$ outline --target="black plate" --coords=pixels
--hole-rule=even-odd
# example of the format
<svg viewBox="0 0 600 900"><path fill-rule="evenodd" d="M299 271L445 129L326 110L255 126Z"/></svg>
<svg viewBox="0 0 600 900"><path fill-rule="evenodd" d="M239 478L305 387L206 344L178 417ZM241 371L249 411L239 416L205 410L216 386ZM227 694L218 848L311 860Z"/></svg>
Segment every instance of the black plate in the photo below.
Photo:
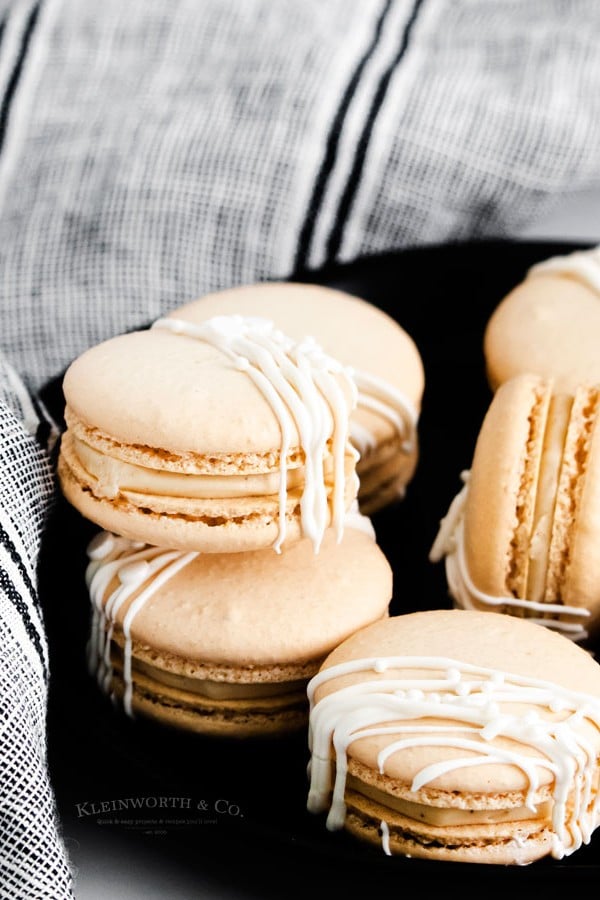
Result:
<svg viewBox="0 0 600 900"><path fill-rule="evenodd" d="M85 545L96 530L58 497L44 540L40 567L41 587L50 644L52 674L49 710L49 761L59 809L67 834L71 825L117 831L125 855L130 842L149 846L149 852L210 874L225 886L238 886L249 897L292 895L328 896L337 889L356 895L376 880L379 888L399 889L402 877L418 875L421 884L445 878L449 885L494 884L493 879L523 885L559 879L590 879L598 874L599 837L563 861L546 859L523 868L432 862L392 857L343 833L328 833L322 817L306 813L308 751L305 736L267 741L206 739L129 719L106 700L86 671L84 653L88 623L88 601L84 585ZM393 613L450 606L442 565L430 565L427 555L440 520L460 486L459 473L469 466L479 425L491 398L485 374L482 346L484 327L494 307L535 261L579 248L571 244L498 241L421 248L360 261L306 276L303 280L324 283L364 297L394 316L415 339L424 360L426 383L420 427L420 463L404 501L373 517L378 539L394 570ZM55 416L61 417L63 400L58 377L45 391L45 399Z"/></svg>

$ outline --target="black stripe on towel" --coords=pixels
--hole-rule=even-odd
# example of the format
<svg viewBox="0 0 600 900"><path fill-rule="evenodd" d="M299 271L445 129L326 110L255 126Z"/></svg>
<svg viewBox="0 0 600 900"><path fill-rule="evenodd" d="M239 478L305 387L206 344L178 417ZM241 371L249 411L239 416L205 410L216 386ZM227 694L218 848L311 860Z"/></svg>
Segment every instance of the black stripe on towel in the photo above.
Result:
<svg viewBox="0 0 600 900"><path fill-rule="evenodd" d="M19 571L25 585L36 608L40 608L37 591L17 550L9 535L0 523L0 544L5 548L11 559Z"/></svg>
<svg viewBox="0 0 600 900"><path fill-rule="evenodd" d="M300 233L294 269L299 273L306 267L322 197L323 197L334 166L343 127L344 120L366 65L374 53L380 40L384 24L394 0L386 0L376 25L372 40L355 69L342 97L328 135L324 157L316 179L303 226Z"/></svg>
<svg viewBox="0 0 600 900"><path fill-rule="evenodd" d="M361 178L369 142L375 120L383 103L391 78L404 56L409 45L411 34L424 0L414 0L412 11L403 30L401 43L397 54L391 64L381 77L361 136L356 149L353 166L339 205L335 221L327 243L327 260L332 263L337 256L341 245L346 224L356 195L356 191Z"/></svg>
<svg viewBox="0 0 600 900"><path fill-rule="evenodd" d="M21 39L21 43L18 55L9 80L7 86L4 96L0 105L0 152L4 144L12 102L18 85L32 36L34 32L38 20L41 3L36 3L32 8L29 14Z"/></svg>
<svg viewBox="0 0 600 900"><path fill-rule="evenodd" d="M0 567L0 588L19 614L22 620L25 629L40 658L45 678L48 674L47 669L41 636L31 619L28 606L20 594L4 569Z"/></svg>

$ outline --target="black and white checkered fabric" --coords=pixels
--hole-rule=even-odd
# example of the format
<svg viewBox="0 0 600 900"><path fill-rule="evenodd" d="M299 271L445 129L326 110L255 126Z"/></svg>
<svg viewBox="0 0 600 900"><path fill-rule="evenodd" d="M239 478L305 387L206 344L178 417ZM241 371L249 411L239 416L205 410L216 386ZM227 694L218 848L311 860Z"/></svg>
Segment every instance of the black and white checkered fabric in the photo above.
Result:
<svg viewBox="0 0 600 900"><path fill-rule="evenodd" d="M49 666L48 650L37 586L36 564L45 520L54 489L54 480L48 451L49 423L32 401L15 371L0 357L0 897L69 897L70 874L58 834L53 799L46 766L46 709Z"/></svg>
<svg viewBox="0 0 600 900"><path fill-rule="evenodd" d="M49 663L36 593L36 558L52 486L50 461L36 438L40 412L29 399L88 345L146 322L208 291L252 281L287 277L325 264L412 245L517 233L565 192L600 183L600 4L593 0L136 0L0 0L0 349L4 355L0 373L0 693L3 717L0 751L0 897L70 897L68 864L53 818L52 798L44 770L44 709Z"/></svg>

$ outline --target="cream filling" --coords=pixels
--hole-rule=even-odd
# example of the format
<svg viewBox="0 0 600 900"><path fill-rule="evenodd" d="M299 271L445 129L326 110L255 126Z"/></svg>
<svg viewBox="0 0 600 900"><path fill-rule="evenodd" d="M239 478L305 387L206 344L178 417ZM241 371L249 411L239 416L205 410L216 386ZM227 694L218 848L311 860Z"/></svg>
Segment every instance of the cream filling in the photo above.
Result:
<svg viewBox="0 0 600 900"><path fill-rule="evenodd" d="M280 485L280 470L262 474L240 475L215 475L185 474L154 470L105 455L73 436L73 448L83 468L96 480L95 494L114 499L120 492L129 490L141 493L174 497L209 499L277 495ZM305 479L304 467L287 470L287 489L292 491L302 486Z"/></svg>
<svg viewBox="0 0 600 900"><path fill-rule="evenodd" d="M526 598L533 602L544 602L553 521L557 495L560 471L573 399L566 395L555 395L550 401L542 451L535 501L534 515L529 548L529 562L526 592Z"/></svg>
<svg viewBox="0 0 600 900"><path fill-rule="evenodd" d="M247 683L238 683L214 681L209 679L199 679L182 676L161 670L142 661L136 659L133 663L133 670L142 672L153 680L172 688L198 694L209 699L220 700L233 700L262 698L306 691L307 680L300 679L292 681L267 683L263 682Z"/></svg>
<svg viewBox="0 0 600 900"><path fill-rule="evenodd" d="M359 780L356 776L348 775L346 784L348 788L385 807L394 810L411 819L435 826L451 826L489 824L513 822L533 819L550 821L552 804L548 801L537 804L535 811L525 806L509 808L475 810L440 807L417 803L393 796Z"/></svg>

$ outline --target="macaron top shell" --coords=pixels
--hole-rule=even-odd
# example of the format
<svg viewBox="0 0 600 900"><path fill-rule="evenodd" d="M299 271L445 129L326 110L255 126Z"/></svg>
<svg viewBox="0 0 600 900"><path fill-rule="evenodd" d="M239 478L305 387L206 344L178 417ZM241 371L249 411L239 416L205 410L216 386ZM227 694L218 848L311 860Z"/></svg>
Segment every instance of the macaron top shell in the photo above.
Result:
<svg viewBox="0 0 600 900"><path fill-rule="evenodd" d="M564 690L592 696L600 705L600 666L586 651L564 637L525 620L496 613L454 609L412 613L372 624L349 638L329 655L321 667L319 677L329 669L356 660L371 660L369 668L332 677L317 684L313 699L315 704L351 685L411 678L433 680L446 676L451 661L458 667L471 665L506 676L540 681L555 687L557 698ZM507 792L522 792L527 789L527 777L518 766L491 759L488 764L460 767L432 779L426 786L427 792L438 791L488 795L491 807L495 804L494 796ZM423 767L441 760L465 757L468 753L459 747L428 746L426 736L423 745L398 750L386 758L384 768L386 776L408 786ZM347 750L350 759L380 773L379 753L402 735L397 733L360 738L360 718L358 714L354 721L355 735ZM523 699L499 704L501 710L524 717L529 714L551 717L555 714L531 702L525 693ZM491 739L496 746L539 758L539 750L501 736ZM590 721L584 721L575 727L596 750L600 752L600 733ZM416 725L460 726L450 719L423 717ZM541 786L552 783L553 775L542 766L537 766ZM440 661L437 669L418 665L421 658ZM407 668L394 668L393 657L407 657ZM378 672L371 661L388 659L388 664ZM466 671L462 677L466 681L476 677ZM411 658L415 658L415 666L409 666ZM472 796L464 805L473 804ZM368 708L368 694L363 701Z"/></svg>
<svg viewBox="0 0 600 900"><path fill-rule="evenodd" d="M169 454L179 457L255 453L260 454L279 449L281 438L280 425L269 402L245 371L240 370L221 350L205 342L159 329L152 329L117 336L87 350L71 364L65 375L63 386L69 416L87 430L90 437L108 438L114 442L111 451L116 456L130 446L142 452L147 448L162 450L161 465L169 465ZM352 395L343 377L334 375L349 403ZM299 440L297 430L292 424L291 444L297 447Z"/></svg>
<svg viewBox="0 0 600 900"><path fill-rule="evenodd" d="M319 285L282 282L266 282L213 293L173 310L169 316L196 322L218 315L242 314L260 316L271 320L287 334L298 340L307 335L313 336L326 352L346 365L382 380L405 395L419 412L424 386L424 371L422 359L414 340L395 320L373 304L340 290ZM380 440L392 433L389 422L365 409L357 409L355 416Z"/></svg>
<svg viewBox="0 0 600 900"><path fill-rule="evenodd" d="M600 338L600 296L587 284L572 276L540 271L527 277L502 300L491 315L484 334L484 353L489 381L493 389L516 374L529 371L554 379L556 390L573 392L579 383L600 383L600 356L598 349Z"/></svg>
<svg viewBox="0 0 600 900"><path fill-rule="evenodd" d="M392 595L392 570L384 554L370 535L356 528L348 527L340 544L331 529L326 532L319 554L315 555L310 540L304 539L284 546L280 555L269 550L227 554L199 554L151 594L131 620L132 640L159 653L208 664L257 668L262 666L296 664L318 660L355 630L386 614ZM130 608L148 585L144 582L115 613L116 626L121 629ZM104 603L119 584L115 576L104 594Z"/></svg>

